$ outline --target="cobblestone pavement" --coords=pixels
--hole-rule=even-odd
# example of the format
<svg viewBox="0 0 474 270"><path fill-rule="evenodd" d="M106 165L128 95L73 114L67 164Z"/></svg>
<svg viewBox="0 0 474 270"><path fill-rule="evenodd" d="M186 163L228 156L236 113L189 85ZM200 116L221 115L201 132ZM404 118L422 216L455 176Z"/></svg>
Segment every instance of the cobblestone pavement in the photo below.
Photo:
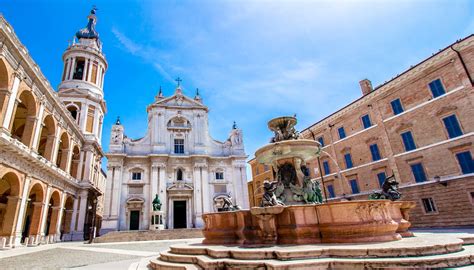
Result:
<svg viewBox="0 0 474 270"><path fill-rule="evenodd" d="M0 251L0 269L85 269L89 270L100 269L115 269L113 270L127 269L133 263L138 261L143 258L157 256L160 252L168 249L170 245L189 242L190 240L182 239L184 240L170 240L120 243L94 244L86 244L79 242L60 243L35 247L25 247L8 250Z"/></svg>

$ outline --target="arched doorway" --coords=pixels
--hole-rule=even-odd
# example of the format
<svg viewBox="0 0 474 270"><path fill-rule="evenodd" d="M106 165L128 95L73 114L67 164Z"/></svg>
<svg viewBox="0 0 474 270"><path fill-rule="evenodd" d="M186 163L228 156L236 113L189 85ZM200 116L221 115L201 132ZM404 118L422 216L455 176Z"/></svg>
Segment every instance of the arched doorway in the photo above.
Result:
<svg viewBox="0 0 474 270"><path fill-rule="evenodd" d="M41 219L42 209L43 209L44 191L43 186L39 183L34 183L31 188L29 192L27 206L23 225L22 236L22 242L24 241L25 237L29 237L36 236L40 234Z"/></svg>
<svg viewBox="0 0 474 270"><path fill-rule="evenodd" d="M58 150L56 163L57 167L58 167L64 171L66 171L68 155L69 153L69 137L67 133L63 132L60 138L60 140Z"/></svg>
<svg viewBox="0 0 474 270"><path fill-rule="evenodd" d="M54 119L51 115L47 115L44 119L40 134L39 141L38 150L38 154L51 161L52 159L53 150L56 128Z"/></svg>
<svg viewBox="0 0 474 270"><path fill-rule="evenodd" d="M0 126L3 122L6 108L8 103L9 97L8 93L9 77L7 68L3 60L0 60L0 90L4 90L5 91L0 91Z"/></svg>
<svg viewBox="0 0 474 270"><path fill-rule="evenodd" d="M19 197L20 193L20 180L18 176L13 172L7 172L0 180L0 235L5 236L11 236L14 231L17 219L17 215L20 203Z"/></svg>
<svg viewBox="0 0 474 270"><path fill-rule="evenodd" d="M20 141L24 144L29 147L31 146L36 118L36 102L32 92L28 90L23 90L19 97L19 101L14 112L10 131L13 138L15 138Z"/></svg>
<svg viewBox="0 0 474 270"><path fill-rule="evenodd" d="M70 175L75 178L78 178L77 172L78 174L78 168L80 160L80 151L78 146L76 144L73 149L72 157L70 163Z"/></svg>
<svg viewBox="0 0 474 270"><path fill-rule="evenodd" d="M60 239L63 240L63 235L66 235L70 233L72 218L73 218L74 204L74 198L70 195L68 195L65 202L64 207L64 213L62 217L60 233L61 233Z"/></svg>
<svg viewBox="0 0 474 270"><path fill-rule="evenodd" d="M60 212L61 208L60 203L60 195L59 191L56 190L52 192L49 202L47 206L48 207L48 211L46 217L46 224L45 229L44 231L45 235L55 235L60 232L58 232L58 225Z"/></svg>

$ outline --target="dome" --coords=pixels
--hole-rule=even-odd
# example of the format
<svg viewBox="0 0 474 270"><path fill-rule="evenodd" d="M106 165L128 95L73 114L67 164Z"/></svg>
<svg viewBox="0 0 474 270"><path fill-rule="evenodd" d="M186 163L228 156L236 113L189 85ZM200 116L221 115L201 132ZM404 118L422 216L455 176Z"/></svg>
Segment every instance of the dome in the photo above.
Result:
<svg viewBox="0 0 474 270"><path fill-rule="evenodd" d="M93 8L90 12L88 19L89 20L87 25L85 28L81 29L76 33L76 37L79 39L99 39L99 35L98 33L95 29L96 21L97 19L95 14L96 12L96 8Z"/></svg>

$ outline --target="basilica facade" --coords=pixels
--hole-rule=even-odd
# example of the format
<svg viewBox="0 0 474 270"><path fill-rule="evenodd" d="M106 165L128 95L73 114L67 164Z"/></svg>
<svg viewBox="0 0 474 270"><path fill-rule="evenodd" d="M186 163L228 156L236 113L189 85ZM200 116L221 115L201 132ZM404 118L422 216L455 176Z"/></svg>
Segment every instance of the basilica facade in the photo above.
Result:
<svg viewBox="0 0 474 270"><path fill-rule="evenodd" d="M208 109L197 92L194 99L184 95L179 83L171 97L164 97L161 90L153 103L147 107L148 119L148 128L144 137L137 139L128 138L125 134L125 130L118 119L112 130L109 151L106 155L108 160L107 184L102 229L106 231L119 230L148 230L151 225L152 202L156 196L161 200L165 227L169 229L203 227L202 214L217 211L219 198L223 196L232 197L233 203L248 209L248 199L245 154L241 130L234 125L230 131L228 139L224 142L216 141L209 135L208 120Z"/></svg>

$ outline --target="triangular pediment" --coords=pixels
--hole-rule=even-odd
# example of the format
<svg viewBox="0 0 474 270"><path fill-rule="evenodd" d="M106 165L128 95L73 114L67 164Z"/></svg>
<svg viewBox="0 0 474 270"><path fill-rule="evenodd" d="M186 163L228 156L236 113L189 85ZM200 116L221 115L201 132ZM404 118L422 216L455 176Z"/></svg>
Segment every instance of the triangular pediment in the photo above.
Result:
<svg viewBox="0 0 474 270"><path fill-rule="evenodd" d="M206 109L208 108L201 103L184 95L178 93L166 98L160 99L153 103L152 105L156 106L169 107L182 107L187 108L191 107L196 108L201 108Z"/></svg>
<svg viewBox="0 0 474 270"><path fill-rule="evenodd" d="M83 90L79 89L71 88L70 89L60 90L59 94L62 95L86 95L86 94Z"/></svg>

